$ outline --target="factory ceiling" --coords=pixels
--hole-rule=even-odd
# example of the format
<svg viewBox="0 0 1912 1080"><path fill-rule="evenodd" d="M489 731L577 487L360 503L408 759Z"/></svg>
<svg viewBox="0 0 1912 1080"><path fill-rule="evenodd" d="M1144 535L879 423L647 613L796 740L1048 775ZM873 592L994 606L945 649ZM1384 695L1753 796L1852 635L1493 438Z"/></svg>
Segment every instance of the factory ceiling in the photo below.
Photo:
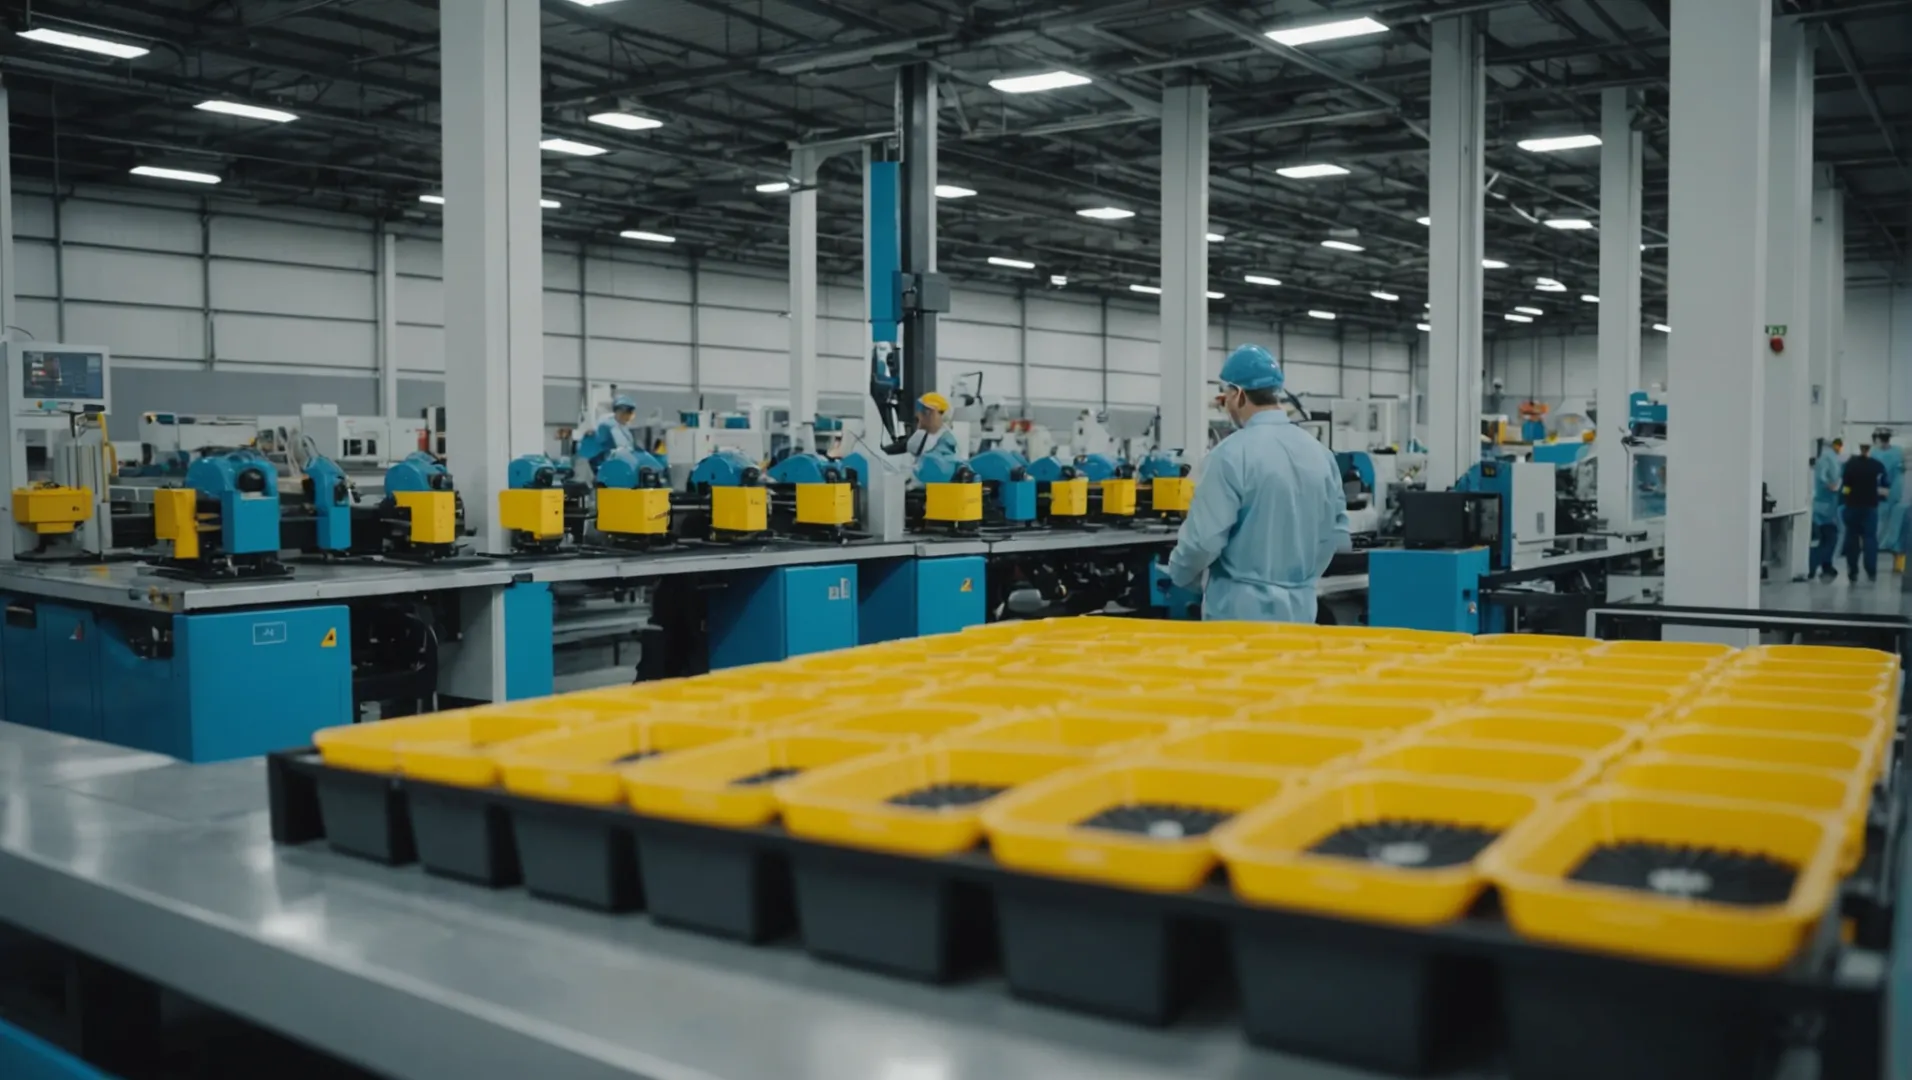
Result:
<svg viewBox="0 0 1912 1080"><path fill-rule="evenodd" d="M1211 271L1215 311L1287 319L1329 305L1348 323L1411 334L1425 296L1429 19L1462 10L1480 13L1487 29L1487 255L1509 265L1486 273L1490 311L1533 302L1540 278L1563 283L1549 327L1592 326L1599 230L1546 228L1547 219L1598 219L1598 148L1536 154L1516 144L1531 137L1598 132L1601 91L1622 86L1640 95L1645 139L1645 311L1664 311L1670 0L606 0L543 0L543 132L608 149L596 157L544 154L545 228L553 236L614 246L625 229L665 233L699 258L783 265L788 218L784 195L757 190L786 177L792 145L876 136L891 129L898 66L927 60L942 78L940 181L975 193L940 201L941 267L955 276L1021 287L1121 294L1157 279L1160 91L1175 80L1200 79L1212 87ZM437 4L418 0L10 0L0 70L11 92L15 173L60 185L180 185L127 175L141 163L217 173L220 197L346 211L435 228L439 164ZM1903 273L1912 241L1912 0L1781 0L1775 11L1811 20L1817 29L1817 149L1847 192L1850 260ZM819 178L821 265L827 274L857 274L861 259L859 156L832 157ZM1364 14L1388 31L1292 49L1264 36L1268 29ZM31 27L92 35L149 49L131 60L95 55L17 37ZM990 80L1064 68L1093 81L1047 93L1003 94ZM295 113L285 124L195 109L202 100L236 101ZM643 131L611 128L587 118L611 111L662 122ZM1347 173L1300 180L1278 170L1321 162ZM1075 211L1105 205L1135 210L1135 217L1101 222ZM1034 270L989 265L991 255L1034 263ZM1323 248L1329 237L1354 243L1360 252Z"/></svg>

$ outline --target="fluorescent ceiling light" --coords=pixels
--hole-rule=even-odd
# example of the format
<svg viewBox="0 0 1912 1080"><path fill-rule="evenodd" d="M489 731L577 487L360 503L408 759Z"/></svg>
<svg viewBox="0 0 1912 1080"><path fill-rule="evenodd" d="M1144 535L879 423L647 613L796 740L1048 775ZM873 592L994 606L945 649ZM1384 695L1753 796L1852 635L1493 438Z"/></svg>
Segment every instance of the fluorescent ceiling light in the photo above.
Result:
<svg viewBox="0 0 1912 1080"><path fill-rule="evenodd" d="M593 7L614 2L616 0L571 0L571 2L584 7Z"/></svg>
<svg viewBox="0 0 1912 1080"><path fill-rule="evenodd" d="M1425 332L1431 332L1431 324L1424 322L1416 323L1418 331Z"/></svg>
<svg viewBox="0 0 1912 1080"><path fill-rule="evenodd" d="M1533 317L1522 314L1508 313L1503 316L1505 320L1518 323L1532 323Z"/></svg>
<svg viewBox="0 0 1912 1080"><path fill-rule="evenodd" d="M977 194L975 190L951 184L937 184L934 192L938 198L951 199L959 199L973 196Z"/></svg>
<svg viewBox="0 0 1912 1080"><path fill-rule="evenodd" d="M1206 298L1213 300L1220 300L1225 299L1225 293L1210 290L1205 292Z"/></svg>
<svg viewBox="0 0 1912 1080"><path fill-rule="evenodd" d="M1018 94L1040 92L1090 84L1093 80L1082 75L1065 71L1054 71L1023 76L999 78L990 81L989 85L1000 92Z"/></svg>
<svg viewBox="0 0 1912 1080"><path fill-rule="evenodd" d="M1537 277L1535 286L1538 291L1549 292L1567 292L1567 287L1555 279L1544 277Z"/></svg>
<svg viewBox="0 0 1912 1080"><path fill-rule="evenodd" d="M1152 295L1160 295L1162 290L1157 286L1133 283L1129 285L1130 291Z"/></svg>
<svg viewBox="0 0 1912 1080"><path fill-rule="evenodd" d="M1545 314L1545 310L1527 306L1517 306L1514 311L1534 316L1541 316Z"/></svg>
<svg viewBox="0 0 1912 1080"><path fill-rule="evenodd" d="M1222 234L1212 232L1208 232L1205 237L1207 242L1212 243L1220 243L1225 242L1226 236Z"/></svg>
<svg viewBox="0 0 1912 1080"><path fill-rule="evenodd" d="M1670 325L1663 323L1656 323L1651 326L1653 330L1663 333L1670 333Z"/></svg>
<svg viewBox="0 0 1912 1080"><path fill-rule="evenodd" d="M1321 241L1320 246L1336 250L1351 252L1360 252L1366 250L1363 246L1349 242L1335 239Z"/></svg>
<svg viewBox="0 0 1912 1080"><path fill-rule="evenodd" d="M986 260L990 265L1023 270L1031 270L1035 269L1036 264L1029 261L997 256L991 256Z"/></svg>
<svg viewBox="0 0 1912 1080"><path fill-rule="evenodd" d="M1582 294L1580 298L1583 302L1598 304L1600 301L1600 297L1593 294Z"/></svg>
<svg viewBox="0 0 1912 1080"><path fill-rule="evenodd" d="M1422 216L1416 219L1417 223L1423 226L1431 227L1431 216Z"/></svg>
<svg viewBox="0 0 1912 1080"><path fill-rule="evenodd" d="M1337 318L1336 313L1324 310L1314 309L1307 312L1310 317L1326 320L1333 320Z"/></svg>
<svg viewBox="0 0 1912 1080"><path fill-rule="evenodd" d="M1077 210L1077 215L1098 220L1122 220L1136 216L1134 211L1110 206L1097 207Z"/></svg>
<svg viewBox="0 0 1912 1080"><path fill-rule="evenodd" d="M1250 274L1244 276L1245 283L1274 287L1279 287L1282 283L1279 279L1268 276Z"/></svg>
<svg viewBox="0 0 1912 1080"><path fill-rule="evenodd" d="M663 127L663 121L650 117L618 112L601 112L586 117L591 122L626 131L639 131Z"/></svg>
<svg viewBox="0 0 1912 1080"><path fill-rule="evenodd" d="M558 209L562 207L559 201L546 198L539 198L539 206L544 209Z"/></svg>
<svg viewBox="0 0 1912 1080"><path fill-rule="evenodd" d="M1068 283L1069 278L1065 275L1055 274L1050 276L1050 284L1055 287L1065 287Z"/></svg>
<svg viewBox="0 0 1912 1080"><path fill-rule="evenodd" d="M222 180L218 175L194 171L141 165L134 167L129 171L134 175L202 184L218 184Z"/></svg>
<svg viewBox="0 0 1912 1080"><path fill-rule="evenodd" d="M143 47L42 27L20 32L18 36L46 44L101 54L121 59L133 59L147 54L150 50Z"/></svg>
<svg viewBox="0 0 1912 1080"><path fill-rule="evenodd" d="M619 233L622 238L662 244L672 244L676 242L676 237L666 234L641 230L626 230Z"/></svg>
<svg viewBox="0 0 1912 1080"><path fill-rule="evenodd" d="M419 196L418 202L441 206L445 204L445 200L444 196L437 194L426 194Z"/></svg>
<svg viewBox="0 0 1912 1080"><path fill-rule="evenodd" d="M787 181L772 181L755 185L754 189L757 193L770 194L785 193L791 191L792 185Z"/></svg>
<svg viewBox="0 0 1912 1080"><path fill-rule="evenodd" d="M285 123L298 119L296 114L282 110L235 102L216 100L201 101L193 107L198 110L272 122Z"/></svg>
<svg viewBox="0 0 1912 1080"><path fill-rule="evenodd" d="M1543 222L1546 226L1557 230L1572 231L1590 230L1594 227L1593 223L1587 219L1577 218L1551 218Z"/></svg>
<svg viewBox="0 0 1912 1080"><path fill-rule="evenodd" d="M1298 179L1318 178L1343 175L1347 175L1349 170L1338 165L1323 163L1314 163L1280 168L1276 170L1277 174L1287 178Z"/></svg>
<svg viewBox="0 0 1912 1080"><path fill-rule="evenodd" d="M601 155L608 152L605 148L565 138L555 137L542 140L538 145L544 150L588 157Z"/></svg>
<svg viewBox="0 0 1912 1080"><path fill-rule="evenodd" d="M1370 17L1361 17L1268 31L1265 36L1280 44L1294 47L1388 31L1387 26Z"/></svg>
<svg viewBox="0 0 1912 1080"><path fill-rule="evenodd" d="M1401 298L1397 295L1383 290L1370 290L1370 295L1374 298L1389 302L1396 302Z"/></svg>
<svg viewBox="0 0 1912 1080"><path fill-rule="evenodd" d="M1590 134L1535 138L1522 140L1517 143L1519 148L1533 152L1552 152L1600 146L1603 142L1599 136Z"/></svg>
<svg viewBox="0 0 1912 1080"><path fill-rule="evenodd" d="M1503 269L1507 268L1509 264L1501 260L1489 258L1484 258L1481 262L1482 268L1490 270Z"/></svg>

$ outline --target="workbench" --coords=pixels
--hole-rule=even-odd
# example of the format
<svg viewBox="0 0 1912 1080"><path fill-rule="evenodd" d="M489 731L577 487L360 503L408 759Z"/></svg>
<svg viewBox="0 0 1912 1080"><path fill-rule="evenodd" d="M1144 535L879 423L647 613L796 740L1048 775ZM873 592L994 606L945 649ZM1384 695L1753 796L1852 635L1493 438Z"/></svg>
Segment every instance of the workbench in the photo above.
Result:
<svg viewBox="0 0 1912 1080"><path fill-rule="evenodd" d="M317 845L276 849L269 836L264 767L255 759L202 766L0 722L0 919L394 1079L709 1080L1006 1080L1045 1077L1361 1080L1371 1074L1250 1048L1218 1002L1163 1031L1101 1020L1015 1001L992 978L948 986L920 985L818 962L791 947L753 947L655 927L643 918L603 915L351 859Z"/></svg>

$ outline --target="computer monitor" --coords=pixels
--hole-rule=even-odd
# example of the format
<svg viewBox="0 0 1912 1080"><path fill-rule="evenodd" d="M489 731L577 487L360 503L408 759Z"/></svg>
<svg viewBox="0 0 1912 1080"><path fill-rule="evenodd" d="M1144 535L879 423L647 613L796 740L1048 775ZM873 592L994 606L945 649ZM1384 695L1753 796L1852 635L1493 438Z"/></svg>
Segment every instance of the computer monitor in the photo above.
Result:
<svg viewBox="0 0 1912 1080"><path fill-rule="evenodd" d="M109 359L104 349L54 344L15 343L13 348L18 360L16 407L23 413L106 411L109 399Z"/></svg>

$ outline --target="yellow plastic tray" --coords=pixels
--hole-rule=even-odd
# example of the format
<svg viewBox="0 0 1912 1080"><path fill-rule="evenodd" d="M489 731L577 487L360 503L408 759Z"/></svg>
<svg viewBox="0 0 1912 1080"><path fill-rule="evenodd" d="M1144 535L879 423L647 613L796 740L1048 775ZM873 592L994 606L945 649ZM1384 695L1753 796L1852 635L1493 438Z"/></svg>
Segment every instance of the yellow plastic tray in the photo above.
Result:
<svg viewBox="0 0 1912 1080"><path fill-rule="evenodd" d="M1252 706L1244 711L1240 721L1259 724L1266 723L1344 729L1373 734L1391 733L1426 723L1443 714L1444 710L1435 706L1403 703L1372 703L1339 701L1306 700L1296 703L1279 703L1263 706Z"/></svg>
<svg viewBox="0 0 1912 1080"><path fill-rule="evenodd" d="M1616 695L1624 701L1669 704L1694 695L1705 685L1704 677L1697 675L1654 677L1643 673L1625 672L1580 667L1552 670L1541 674L1523 686L1511 688L1509 693L1554 697L1575 696L1600 700L1611 700Z"/></svg>
<svg viewBox="0 0 1912 1080"><path fill-rule="evenodd" d="M936 707L974 708L992 711L1003 717L1053 711L1080 696L1080 691L1055 682L1039 682L1028 680L996 680L987 683L959 685L937 691L928 701Z"/></svg>
<svg viewBox="0 0 1912 1080"><path fill-rule="evenodd" d="M1436 707L1449 707L1470 703L1483 697L1487 688L1476 684L1464 683L1449 683L1401 678L1383 681L1346 681L1318 687L1311 699L1357 704L1392 705L1420 705Z"/></svg>
<svg viewBox="0 0 1912 1080"><path fill-rule="evenodd" d="M918 675L845 673L828 679L825 683L826 689L819 697L830 705L842 705L856 703L900 702L921 695L932 698L939 681Z"/></svg>
<svg viewBox="0 0 1912 1080"><path fill-rule="evenodd" d="M933 739L988 721L1000 714L982 707L948 705L938 699L928 699L903 706L862 703L849 707L815 714L807 726L808 730L833 733L874 735L918 741Z"/></svg>
<svg viewBox="0 0 1912 1080"><path fill-rule="evenodd" d="M1416 733L1431 739L1460 740L1471 742L1572 750L1601 760L1634 749L1647 729L1642 725L1603 719L1584 719L1532 713L1521 709L1484 705L1462 710L1418 728Z"/></svg>
<svg viewBox="0 0 1912 1080"><path fill-rule="evenodd" d="M748 828L767 823L776 816L775 783L749 780L775 770L794 770L793 776L897 747L897 739L858 733L784 733L719 742L644 761L620 770L628 804L639 813L735 828Z"/></svg>
<svg viewBox="0 0 1912 1080"><path fill-rule="evenodd" d="M1078 695L1100 695L1126 693L1141 684L1140 680L1116 668L1104 668L1088 662L1065 660L1059 662L1051 656L1044 661L1023 660L999 669L999 677L1022 682L1040 681L1051 685L1068 687ZM1198 675L1191 669L1184 669L1188 682L1193 683Z"/></svg>
<svg viewBox="0 0 1912 1080"><path fill-rule="evenodd" d="M314 733L314 742L326 764L359 771L392 773L401 772L438 782L483 785L493 782L489 765L482 753L493 744L572 726L570 715L539 715L537 710L519 711L507 706L488 705L440 713L324 729Z"/></svg>
<svg viewBox="0 0 1912 1080"><path fill-rule="evenodd" d="M1879 692L1844 689L1812 689L1765 687L1750 688L1730 682L1718 682L1713 684L1693 701L1693 705L1712 704L1748 704L1796 708L1829 709L1866 712L1883 715L1887 709L1887 698Z"/></svg>
<svg viewBox="0 0 1912 1080"><path fill-rule="evenodd" d="M1136 751L1134 756L1239 770L1274 771L1284 775L1298 769L1318 772L1353 762L1357 756L1374 746L1375 739L1388 737L1357 729L1319 727L1266 723L1229 722L1170 736Z"/></svg>
<svg viewBox="0 0 1912 1080"><path fill-rule="evenodd" d="M982 838L979 814L1000 794L964 805L934 808L897 805L888 800L936 785L985 785L1008 790L1082 763L1080 755L1062 752L990 747L952 747L940 745L873 755L803 775L774 787L784 826L793 835L831 843L925 857L940 857L968 850Z"/></svg>
<svg viewBox="0 0 1912 1080"><path fill-rule="evenodd" d="M1556 793L1584 786L1599 776L1602 760L1567 749L1430 738L1416 733L1370 751L1361 761L1361 767L1368 770L1476 781L1538 789Z"/></svg>
<svg viewBox="0 0 1912 1080"><path fill-rule="evenodd" d="M1483 707L1513 710L1539 716L1584 719L1602 719L1625 723L1650 724L1664 717L1674 708L1679 698L1670 699L1654 690L1616 687L1603 691L1576 688L1556 690L1547 688L1515 689L1482 702Z"/></svg>
<svg viewBox="0 0 1912 1080"><path fill-rule="evenodd" d="M1808 708L1795 706L1766 705L1709 698L1679 710L1673 722L1703 727L1839 737L1873 744L1879 739L1887 718L1877 709Z"/></svg>
<svg viewBox="0 0 1912 1080"><path fill-rule="evenodd" d="M1810 669L1796 668L1789 664L1743 664L1725 668L1716 676L1711 685L1757 696L1766 690L1793 690L1813 693L1822 691L1875 693L1895 701L1900 691L1900 675L1896 669L1877 669L1854 665L1838 667L1820 666Z"/></svg>
<svg viewBox="0 0 1912 1080"><path fill-rule="evenodd" d="M1217 865L1207 836L1155 836L1082 826L1081 822L1105 811L1142 804L1167 804L1232 815L1272 799L1284 789L1290 777L1165 762L1114 763L1062 773L1030 785L994 802L980 817L994 858L1006 867L1042 875L1099 881L1139 890L1174 892L1196 888Z"/></svg>
<svg viewBox="0 0 1912 1080"><path fill-rule="evenodd" d="M617 804L623 797L623 784L618 770L641 755L662 754L746 736L753 731L748 725L726 722L663 718L616 722L524 739L501 748L496 760L505 790L524 796L555 801L607 805Z"/></svg>
<svg viewBox="0 0 1912 1080"><path fill-rule="evenodd" d="M1724 660L1732 658L1739 651L1732 646L1721 643L1706 642L1650 641L1621 640L1602 643L1591 652L1591 657L1633 657L1663 659L1692 658L1707 660Z"/></svg>
<svg viewBox="0 0 1912 1080"><path fill-rule="evenodd" d="M1453 920L1465 913L1486 885L1477 867L1480 857L1458 865L1421 869L1311 853L1308 849L1342 829L1390 819L1405 819L1504 831L1533 812L1543 799L1535 790L1477 782L1361 770L1345 773L1323 784L1298 787L1287 796L1228 822L1213 835L1213 846L1226 865L1235 893L1249 903L1404 925L1430 925ZM1491 852L1498 838L1483 853Z"/></svg>
<svg viewBox="0 0 1912 1080"><path fill-rule="evenodd" d="M1673 755L1755 763L1829 769L1869 776L1879 747L1861 740L1823 736L1674 724L1650 730L1643 740L1642 751L1658 751Z"/></svg>
<svg viewBox="0 0 1912 1080"><path fill-rule="evenodd" d="M1063 715L1032 716L987 722L950 734L945 741L953 745L1004 747L1070 753L1078 755L1098 755L1131 748L1174 731L1180 725L1172 719L1149 717L1134 713L1105 713L1077 710Z"/></svg>
<svg viewBox="0 0 1912 1080"><path fill-rule="evenodd" d="M1718 658L1702 656L1652 656L1634 653L1620 654L1593 653L1584 655L1581 664L1570 670L1585 678L1605 678L1615 683L1627 684L1683 685L1722 667Z"/></svg>
<svg viewBox="0 0 1912 1080"><path fill-rule="evenodd" d="M1547 807L1502 839L1483 859L1483 868L1497 886L1510 923L1523 936L1571 947L1730 970L1763 971L1780 968L1795 954L1834 897L1843 826L1836 816L1690 796L1679 796L1608 787ZM1798 873L1786 902L1768 906L1739 906L1571 881L1567 877L1594 848L1624 841L1727 849L1758 854L1794 865Z"/></svg>
<svg viewBox="0 0 1912 1080"><path fill-rule="evenodd" d="M1869 808L1869 784L1849 771L1684 757L1654 751L1635 755L1608 768L1602 782L1629 790L1699 796L1789 808L1841 816L1846 825L1841 851L1841 874L1850 873L1859 863L1864 850L1866 816Z"/></svg>
<svg viewBox="0 0 1912 1080"><path fill-rule="evenodd" d="M1794 662L1820 667L1849 665L1897 670L1900 666L1899 657L1893 653L1875 649L1841 646L1784 645L1762 645L1743 650L1738 658L1741 664L1758 665L1771 661Z"/></svg>
<svg viewBox="0 0 1912 1080"><path fill-rule="evenodd" d="M1480 649L1502 649L1531 651L1546 654L1571 655L1591 651L1602 643L1596 639L1558 635L1513 633L1480 635L1474 639L1474 647Z"/></svg>
<svg viewBox="0 0 1912 1080"><path fill-rule="evenodd" d="M1057 714L1062 716L1081 715L1101 716L1106 715L1136 716L1179 723L1211 723L1234 719L1242 713L1245 704L1239 695L1234 693L1215 694L1211 686L1209 696L1198 696L1192 692L1179 694L1140 691L1117 695L1086 696L1059 709Z"/></svg>

